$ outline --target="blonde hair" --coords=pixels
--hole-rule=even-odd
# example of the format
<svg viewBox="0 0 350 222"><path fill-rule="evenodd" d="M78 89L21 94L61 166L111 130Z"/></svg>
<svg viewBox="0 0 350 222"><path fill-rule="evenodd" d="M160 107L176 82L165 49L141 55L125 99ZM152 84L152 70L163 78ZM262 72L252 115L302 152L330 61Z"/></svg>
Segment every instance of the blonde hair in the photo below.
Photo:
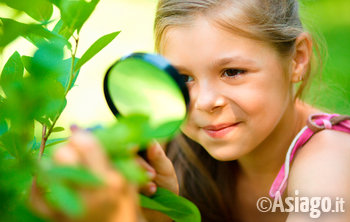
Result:
<svg viewBox="0 0 350 222"><path fill-rule="evenodd" d="M295 45L295 41L300 34L305 31L301 22L299 14L299 6L298 1L294 0L160 0L158 3L154 26L155 44L155 51L161 52L164 37L166 30L170 27L186 25L190 25L195 17L201 15L211 19L224 28L250 38L263 41L268 43L272 46L283 56L289 56L293 50ZM309 81L311 73L311 64L310 62L309 72L305 75L295 95L295 98L301 97ZM315 45L316 53L319 53L317 45Z"/></svg>

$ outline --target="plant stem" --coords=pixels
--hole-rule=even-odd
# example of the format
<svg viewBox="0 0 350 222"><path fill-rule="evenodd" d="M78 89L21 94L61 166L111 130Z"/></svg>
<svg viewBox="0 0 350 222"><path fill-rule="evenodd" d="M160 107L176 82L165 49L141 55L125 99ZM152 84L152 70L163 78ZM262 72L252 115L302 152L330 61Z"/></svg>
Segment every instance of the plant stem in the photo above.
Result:
<svg viewBox="0 0 350 222"><path fill-rule="evenodd" d="M39 154L39 158L40 160L42 156L45 149L46 142L51 134L56 124L56 123L63 111L59 113L55 116L55 117L52 124L46 132L46 125L43 125L42 138ZM69 78L68 84L65 90L64 97L65 98L69 91L74 78L74 72L75 58L78 46L79 38L80 37L75 37L73 36L75 40L75 47L74 51L71 51L71 54L72 60Z"/></svg>
<svg viewBox="0 0 350 222"><path fill-rule="evenodd" d="M72 60L70 72L70 76L67 88L66 87L65 96L66 96L71 87L71 85L73 81L75 75L74 70L75 62L75 58L78 46L79 41L79 37L76 38L74 37L76 45L75 46L74 52L72 52L71 57L72 55Z"/></svg>
<svg viewBox="0 0 350 222"><path fill-rule="evenodd" d="M46 125L43 125L42 132L42 138L40 146L39 155L39 160L41 159L44 152L45 146L47 140L46 133Z"/></svg>

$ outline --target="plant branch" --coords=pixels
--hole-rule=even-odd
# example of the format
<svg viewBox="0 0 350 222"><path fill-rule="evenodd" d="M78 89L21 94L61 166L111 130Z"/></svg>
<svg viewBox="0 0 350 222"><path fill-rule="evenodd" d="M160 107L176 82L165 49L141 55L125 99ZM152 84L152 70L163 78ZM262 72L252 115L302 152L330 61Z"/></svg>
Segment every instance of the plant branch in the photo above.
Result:
<svg viewBox="0 0 350 222"><path fill-rule="evenodd" d="M62 113L63 112L59 112L55 117L52 123L52 124L46 132L46 125L43 125L43 135L40 148L39 158L41 158L42 155L44 151L47 139L48 139L52 132L55 126L57 121L61 115ZM68 84L66 88L64 94L64 96L65 98L69 91L74 78L74 72L75 58L78 46L79 38L80 37L76 37L72 36L75 40L75 47L74 51L71 51L71 54L72 60L69 78Z"/></svg>
<svg viewBox="0 0 350 222"><path fill-rule="evenodd" d="M75 58L78 46L79 41L79 37L74 37L76 45L74 51L73 53L72 51L71 57L72 55L72 60L70 72L70 75L67 88L66 87L65 96L66 96L71 87L70 87L73 81L75 75L74 70L75 62Z"/></svg>
<svg viewBox="0 0 350 222"><path fill-rule="evenodd" d="M42 130L42 138L39 151L39 159L41 159L44 152L45 146L47 140L46 133L46 126L44 123Z"/></svg>

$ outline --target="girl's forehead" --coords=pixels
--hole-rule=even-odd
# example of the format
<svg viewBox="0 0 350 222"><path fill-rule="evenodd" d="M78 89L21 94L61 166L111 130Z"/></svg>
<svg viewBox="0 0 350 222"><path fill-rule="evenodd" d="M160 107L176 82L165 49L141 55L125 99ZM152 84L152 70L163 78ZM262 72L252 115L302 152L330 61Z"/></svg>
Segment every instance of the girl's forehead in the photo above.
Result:
<svg viewBox="0 0 350 222"><path fill-rule="evenodd" d="M233 30L229 30L212 20L202 16L198 16L189 23L184 25L169 26L164 33L161 43L161 54L171 51L194 50L202 50L208 53L217 51L233 50L233 49L250 51L259 48L269 46L267 43L260 40L253 39L242 35L240 33Z"/></svg>

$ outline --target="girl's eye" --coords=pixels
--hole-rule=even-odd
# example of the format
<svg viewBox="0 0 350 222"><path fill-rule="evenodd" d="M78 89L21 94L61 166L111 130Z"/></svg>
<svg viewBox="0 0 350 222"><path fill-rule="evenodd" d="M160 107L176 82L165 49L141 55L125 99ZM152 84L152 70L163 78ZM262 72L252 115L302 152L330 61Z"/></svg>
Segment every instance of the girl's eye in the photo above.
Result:
<svg viewBox="0 0 350 222"><path fill-rule="evenodd" d="M235 77L239 75L243 74L247 71L240 69L227 69L223 72L222 76L227 77Z"/></svg>
<svg viewBox="0 0 350 222"><path fill-rule="evenodd" d="M193 78L191 76L183 74L181 74L181 76L183 80L185 83L193 81Z"/></svg>

